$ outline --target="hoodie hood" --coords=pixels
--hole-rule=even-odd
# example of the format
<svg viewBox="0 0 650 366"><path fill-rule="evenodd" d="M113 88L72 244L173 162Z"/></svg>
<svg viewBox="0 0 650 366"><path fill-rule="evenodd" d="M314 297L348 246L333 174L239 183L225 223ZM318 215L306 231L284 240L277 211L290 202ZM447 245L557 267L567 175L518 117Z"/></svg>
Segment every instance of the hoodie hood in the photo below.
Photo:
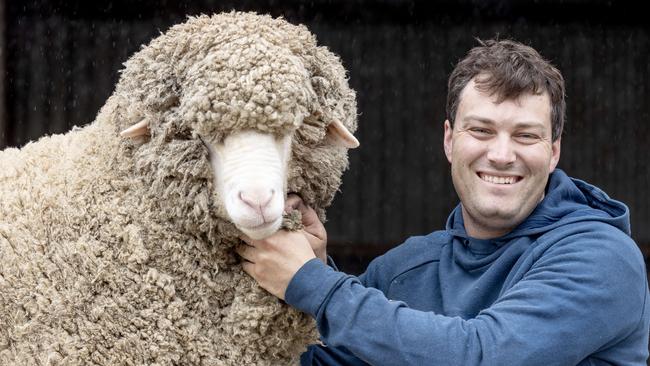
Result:
<svg viewBox="0 0 650 366"><path fill-rule="evenodd" d="M500 238L490 239L494 242L506 242L511 239L522 236L539 235L560 226L583 221L599 221L607 223L615 227L630 236L630 230L629 211L626 205L621 202L612 199L600 189L581 180L568 177L562 170L556 168L549 178L544 198L527 218L513 230ZM462 214L461 203L452 212L447 221L446 228L451 235L467 239L472 239L466 234Z"/></svg>

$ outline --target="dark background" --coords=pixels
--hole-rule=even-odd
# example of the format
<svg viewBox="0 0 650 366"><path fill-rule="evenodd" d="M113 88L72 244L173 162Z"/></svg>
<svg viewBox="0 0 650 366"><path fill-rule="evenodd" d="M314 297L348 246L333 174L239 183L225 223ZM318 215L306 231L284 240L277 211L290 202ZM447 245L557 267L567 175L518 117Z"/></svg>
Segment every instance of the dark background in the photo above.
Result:
<svg viewBox="0 0 650 366"><path fill-rule="evenodd" d="M406 237L443 228L448 213L457 203L442 146L446 80L455 63L481 38L513 38L530 45L560 68L566 78L568 111L559 166L571 175L598 185L615 198L630 205L633 236L647 257L650 253L650 171L647 163L650 113L650 28L640 5L618 1L539 0L501 1L362 1L358 0L268 1L36 1L0 0L0 106L0 147L20 146L45 134L61 132L91 122L114 88L122 63L142 45L190 15L236 9L268 13L307 25L322 43L341 56L358 96L360 149L350 151L350 170L346 173L341 191L328 213L329 249L343 271L359 274L370 259L403 241Z"/></svg>

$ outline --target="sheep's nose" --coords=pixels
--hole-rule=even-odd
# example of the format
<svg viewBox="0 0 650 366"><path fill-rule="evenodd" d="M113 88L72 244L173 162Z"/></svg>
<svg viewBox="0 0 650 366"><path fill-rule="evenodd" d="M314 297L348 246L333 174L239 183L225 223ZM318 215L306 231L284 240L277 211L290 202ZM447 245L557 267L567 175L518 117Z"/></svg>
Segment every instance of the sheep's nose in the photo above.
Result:
<svg viewBox="0 0 650 366"><path fill-rule="evenodd" d="M251 189L240 191L238 195L239 199L254 210L262 212L271 202L275 193L275 189Z"/></svg>

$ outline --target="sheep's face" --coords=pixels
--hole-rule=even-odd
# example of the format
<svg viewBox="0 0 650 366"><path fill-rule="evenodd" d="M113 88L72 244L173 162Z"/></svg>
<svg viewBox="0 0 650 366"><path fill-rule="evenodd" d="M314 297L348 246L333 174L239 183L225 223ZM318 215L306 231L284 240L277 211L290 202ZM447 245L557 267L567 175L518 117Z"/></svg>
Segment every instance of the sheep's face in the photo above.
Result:
<svg viewBox="0 0 650 366"><path fill-rule="evenodd" d="M288 184L288 171L292 155L293 131L284 135L277 135L254 130L245 130L231 134L221 141L214 142L201 138L208 151L213 177L214 197L218 206L232 223L245 234L254 239L262 239L276 232L281 227ZM359 143L350 132L339 122L334 122L327 129L324 144L333 147L355 148Z"/></svg>
<svg viewBox="0 0 650 366"><path fill-rule="evenodd" d="M324 218L324 208L329 205L341 182L341 175L347 166L346 148L356 147L358 143L351 133L356 129L356 100L354 91L349 88L345 70L337 56L317 45L315 37L303 26L292 25L283 20L254 14L234 12L188 19L186 23L175 26L132 57L128 62L115 92L118 108L118 126L124 136L135 137L141 144L145 161L155 160L159 151L169 152L159 156L173 156L177 145L197 147L199 137L209 150L213 178L202 167L200 180L213 179L212 192L201 195L212 195L211 214L234 223L242 232L254 238L262 238L275 232L281 224L286 191L296 192ZM186 157L180 157L173 163L140 163L147 169L170 169ZM154 172L160 182L180 176L187 181L188 173ZM186 210L196 217L197 212L207 212L207 206L195 207ZM204 154L186 154L187 159L200 159L204 168ZM188 188L188 200L196 192Z"/></svg>
<svg viewBox="0 0 650 366"><path fill-rule="evenodd" d="M216 195L231 221L245 234L254 239L259 239L269 236L281 227L286 188L287 164L290 156L291 134L280 137L250 130L228 135L222 142L214 143L204 141L209 153L209 157L213 172Z"/></svg>

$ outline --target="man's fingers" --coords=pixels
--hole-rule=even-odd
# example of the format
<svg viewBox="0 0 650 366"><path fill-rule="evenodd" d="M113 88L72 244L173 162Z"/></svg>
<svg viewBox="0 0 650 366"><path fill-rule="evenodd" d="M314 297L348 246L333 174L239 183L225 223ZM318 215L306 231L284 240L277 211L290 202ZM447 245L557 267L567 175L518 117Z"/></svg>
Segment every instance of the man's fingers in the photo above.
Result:
<svg viewBox="0 0 650 366"><path fill-rule="evenodd" d="M252 246L253 246L252 239L244 234L243 233L240 237L240 239L246 243L247 245Z"/></svg>
<svg viewBox="0 0 650 366"><path fill-rule="evenodd" d="M254 263L253 257L254 255L254 247L247 245L243 244L245 245L240 245L235 248L235 251L246 261L251 262L249 263Z"/></svg>
<svg viewBox="0 0 650 366"><path fill-rule="evenodd" d="M313 226L317 227L321 227L322 225L315 211L309 206L305 204L301 197L292 193L287 196L287 200L285 202L285 212L289 212L293 210L297 210L301 212L303 226L308 228ZM323 235L319 232L317 236Z"/></svg>
<svg viewBox="0 0 650 366"><path fill-rule="evenodd" d="M301 197L296 194L292 193L290 193L287 197L286 201L285 202L285 212L289 212L295 210L299 210L302 214L301 206L304 206L304 204L301 198Z"/></svg>
<svg viewBox="0 0 650 366"><path fill-rule="evenodd" d="M314 240L322 240L319 236L315 235L304 229L300 230L310 242Z"/></svg>
<svg viewBox="0 0 650 366"><path fill-rule="evenodd" d="M252 277L253 277L253 269L254 263L247 261L243 261L241 264L244 271Z"/></svg>

